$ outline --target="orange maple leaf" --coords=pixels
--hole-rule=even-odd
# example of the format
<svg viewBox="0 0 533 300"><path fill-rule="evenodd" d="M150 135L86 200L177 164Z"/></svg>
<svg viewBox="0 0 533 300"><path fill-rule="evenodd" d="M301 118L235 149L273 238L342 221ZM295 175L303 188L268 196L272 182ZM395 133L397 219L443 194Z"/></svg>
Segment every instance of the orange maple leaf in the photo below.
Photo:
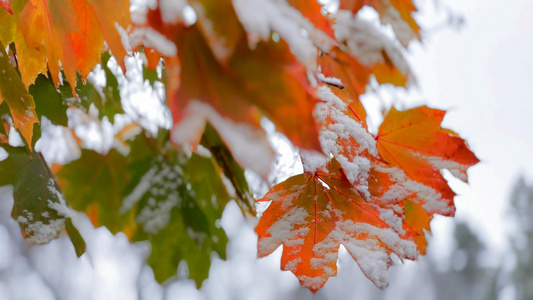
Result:
<svg viewBox="0 0 533 300"><path fill-rule="evenodd" d="M417 257L416 245L409 237L403 236L382 218L381 213L375 205L368 201L365 195L353 187L336 160L332 159L327 165L327 169L295 176L273 187L271 191L259 201L272 201L255 229L259 236L258 247L258 256L263 257L273 252L278 246L283 245L281 268L293 272L304 286L315 292L324 285L329 277L336 275L337 270L336 265L339 246L343 245L357 262L365 275L379 287L387 287L387 270L391 263L390 253L396 253L400 258L413 259Z"/></svg>
<svg viewBox="0 0 533 300"><path fill-rule="evenodd" d="M27 91L16 70L11 64L8 56L2 43L0 41L0 105L4 101L8 104L14 127L20 132L30 150L32 150L33 127L35 123L39 123L35 109L35 103L32 96Z"/></svg>
<svg viewBox="0 0 533 300"><path fill-rule="evenodd" d="M317 106L317 115L323 126L320 139L325 152L334 157L325 156L318 160L302 152L305 173L291 178L273 188L261 201L273 201L269 208L265 211L256 229L259 236L258 254L265 257L283 243L282 269L293 271L303 285L314 291L321 287L329 277L336 274L335 264L339 244L343 244L357 261L366 275L379 287L386 287L387 269L390 259L388 255L393 252L402 258L413 259L418 254L425 254L427 243L425 234L430 231L429 224L434 214L454 215L453 193L439 171L444 167L466 181L466 169L478 162L463 140L450 131L440 127L443 115L442 111L422 107L403 112L392 110L381 126L379 136L373 137L344 98L338 96L324 85L318 91L318 96L326 102ZM348 228L354 228L355 224L360 228L372 228L373 232L384 230L389 233L389 242L371 233L346 235ZM358 249L365 255L356 253L356 247L370 247Z"/></svg>
<svg viewBox="0 0 533 300"><path fill-rule="evenodd" d="M350 10L355 14L364 6L371 6L379 13L382 23L387 24L391 24L396 35L399 41L406 47L411 40L416 38L420 40L420 27L412 15L417 9L412 0L340 0L340 9ZM407 25L410 31L406 30L405 25Z"/></svg>
<svg viewBox="0 0 533 300"><path fill-rule="evenodd" d="M228 118L237 123L246 123L257 129L255 135L263 135L262 140L266 140L259 123L262 116L266 116L297 146L309 149L320 149L318 138L318 129L312 113L315 105L319 100L314 96L314 90L309 83L305 69L293 56L284 42L260 42L254 50L250 49L244 39L236 49L235 54L226 66L218 62L204 39L195 28L191 27L180 34L178 38L180 77L169 78L169 82L180 81L174 93L171 89L173 85L168 85L169 104L176 125L193 116L187 108L192 101L200 101L208 104L223 117ZM173 60L166 60L169 73L177 67L168 63ZM201 129L197 137L198 142L201 134Z"/></svg>
<svg viewBox="0 0 533 300"><path fill-rule="evenodd" d="M229 1L215 2L205 0L194 5L200 12L198 23L188 26L178 19L175 23L164 22L160 6L148 13L148 23L140 27L153 29L179 50L176 56L166 56L167 96L174 122L173 140L178 143L191 143L195 145L199 143L205 121L210 121L219 131L221 122L231 122L233 127L238 126L246 132L249 138L257 141L270 149L264 132L260 125L261 117L266 116L276 125L278 130L288 136L295 145L303 148L319 150L318 128L313 116L313 108L319 100L314 96L315 90L309 81L306 69L290 51L286 41L275 42L271 40L258 42L254 49L250 48L244 29L240 23ZM210 29L208 16L213 14L213 5L232 11L226 16L225 23L216 31ZM229 142L227 134L219 132L234 154L235 146ZM268 168L257 168L256 171L263 176L267 176ZM237 161L246 167L254 168L253 164L247 164L236 155ZM273 152L269 150L268 156L273 159ZM212 21L218 23L222 21L216 18Z"/></svg>
<svg viewBox="0 0 533 300"><path fill-rule="evenodd" d="M83 80L100 60L100 55L106 41L110 49L117 58L118 64L124 68L124 63L122 59L126 54L118 30L125 30L129 25L129 1L123 0L104 1L100 0L31 0L26 3L20 11L15 11L13 23L16 28L12 40L6 42L15 42L19 59L19 68L23 82L28 86L33 83L38 73L46 73L47 65L56 85L60 83L60 71L62 67L66 77L71 83L76 83L76 74L79 70Z"/></svg>
<svg viewBox="0 0 533 300"><path fill-rule="evenodd" d="M407 82L408 77L401 72L388 57L387 53L383 49L382 54L385 59L384 62L378 62L373 65L369 66L360 63L357 58L344 51L339 47L335 47L327 53L322 53L318 59L318 63L321 68L321 72L326 80L322 79L323 82L329 84L331 89L336 96L342 99L346 103L350 105L350 109L357 117L357 119L366 125L366 112L358 97L366 92L366 87L370 81L372 74L380 84L389 83L398 86L405 86ZM341 84L331 84L328 78L334 78L339 80Z"/></svg>
<svg viewBox="0 0 533 300"><path fill-rule="evenodd" d="M329 18L329 13L322 13L323 5L317 1L297 0L288 0L287 2L301 13L305 17L318 29L327 34L330 38L335 39L334 32L331 26L333 22Z"/></svg>
<svg viewBox="0 0 533 300"><path fill-rule="evenodd" d="M445 111L430 108L424 106L400 112L393 107L381 124L376 140L379 153L388 164L400 167L410 178L434 189L450 202L453 208L453 199L455 195L439 171L447 168L453 175L466 182L467 178L466 170L480 161L469 148L465 141L452 131L441 127L441 123L445 115ZM452 210L449 215L454 215Z"/></svg>

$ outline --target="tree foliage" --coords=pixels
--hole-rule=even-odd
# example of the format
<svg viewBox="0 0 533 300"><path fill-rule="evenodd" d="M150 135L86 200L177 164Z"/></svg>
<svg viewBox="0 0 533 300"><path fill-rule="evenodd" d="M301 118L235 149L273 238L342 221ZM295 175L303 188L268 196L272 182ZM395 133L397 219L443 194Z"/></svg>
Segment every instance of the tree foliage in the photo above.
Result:
<svg viewBox="0 0 533 300"><path fill-rule="evenodd" d="M128 0L9 0L0 2L0 102L0 145L9 156L1 162L0 185L13 185L15 202L12 214L29 243L45 244L59 235L64 226L79 256L83 255L85 244L71 221L77 211L85 212L96 226L105 226L113 233L122 231L133 241L149 240L153 249L148 261L160 283L173 276L181 260L188 263L191 276L199 285L207 278L212 252L224 259L227 238L219 223L224 207L233 198L248 218L256 218L254 199L243 170L251 170L266 180L276 158L261 123L266 118L299 149L304 172L275 185L259 202L271 202L257 224L259 257L267 255L283 244L282 269L292 271L306 288L316 292L336 271L337 251L342 244L358 263L365 275L379 287L387 287L387 272L393 253L403 259L415 259L426 251L426 234L434 214L454 216L454 194L441 174L444 168L466 183L468 168L479 161L461 137L440 125L446 112L424 106L404 111L391 108L375 135L367 127L367 112L360 99L370 81L407 87L415 80L403 55L411 41L421 39L421 30L414 17L417 8L410 0L388 1L340 0L340 10L328 11L318 2L291 0L161 0L138 4L130 17ZM173 128L151 131L137 118L126 124L117 125L117 116L124 115L125 86L120 73L127 70L125 56L141 57L144 62L142 77L154 88L159 81L165 88L164 101L172 115ZM81 151L77 160L53 166L34 148L41 135L43 118L64 129ZM90 123L101 125L107 121L120 127L109 147L99 151L89 148L76 127ZM370 21L360 10L367 5L376 10L381 24ZM10 135L19 133L25 145L19 148L9 144ZM95 67L104 75L105 83L90 73ZM385 34L382 25L390 25L395 35Z"/></svg>

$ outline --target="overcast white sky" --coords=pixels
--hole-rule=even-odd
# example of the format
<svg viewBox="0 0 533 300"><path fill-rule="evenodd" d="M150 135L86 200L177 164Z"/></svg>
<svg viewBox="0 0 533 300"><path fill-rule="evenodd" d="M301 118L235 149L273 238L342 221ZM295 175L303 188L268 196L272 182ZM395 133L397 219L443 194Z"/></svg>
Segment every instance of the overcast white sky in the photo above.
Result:
<svg viewBox="0 0 533 300"><path fill-rule="evenodd" d="M468 220L482 235L489 242L502 251L505 245L508 223L504 218L508 200L514 182L520 173L526 175L529 181L533 180L533 9L533 0L516 0L505 2L493 0L445 0L447 5L465 16L466 23L460 32L447 29L434 34L424 41L424 46L412 44L410 61L417 78L423 100L432 106L449 110L443 125L456 131L469 142L470 146L482 161L469 171L470 186L454 182L453 188L462 195L456 198L457 218ZM427 24L435 24L437 20L429 14L427 18L422 19ZM439 219L433 224L438 227L447 222ZM415 100L420 98L415 97L408 103L420 103Z"/></svg>

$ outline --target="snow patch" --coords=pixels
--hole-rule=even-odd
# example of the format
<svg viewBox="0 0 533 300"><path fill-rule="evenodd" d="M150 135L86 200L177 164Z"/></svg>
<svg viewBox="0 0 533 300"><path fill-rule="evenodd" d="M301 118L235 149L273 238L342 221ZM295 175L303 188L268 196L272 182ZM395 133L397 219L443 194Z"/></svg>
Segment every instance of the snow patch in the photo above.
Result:
<svg viewBox="0 0 533 300"><path fill-rule="evenodd" d="M316 70L316 63L317 49L309 37L309 32L320 35L309 20L302 16L300 12L291 6L284 0L233 0L233 5L239 19L248 33L250 47L254 48L257 43L262 40L269 40L271 37L271 31L275 32L288 43L291 51L298 59L303 64L310 70ZM324 44L323 48L328 48ZM322 37L321 39L328 40Z"/></svg>
<svg viewBox="0 0 533 300"><path fill-rule="evenodd" d="M283 243L288 247L292 247L302 245L304 244L304 237L308 234L310 230L308 227L302 226L308 223L306 219L309 215L305 209L301 207L294 207L274 223L267 231L269 236L261 238L258 243L258 252L259 256L264 256L270 254Z"/></svg>
<svg viewBox="0 0 533 300"><path fill-rule="evenodd" d="M363 65L372 66L378 63L386 63L383 53L384 51L396 67L403 75L408 76L410 72L409 67L401 51L394 41L386 36L377 26L370 21L365 19L361 14L354 15L349 11L341 10L336 13L336 21L333 27L335 36L339 42L346 44L351 54L356 57Z"/></svg>
<svg viewBox="0 0 533 300"><path fill-rule="evenodd" d="M275 155L265 136L264 131L255 128L245 123L235 123L229 119L225 118L220 115L209 105L199 101L191 101L184 111L185 118L172 129L171 137L174 142L178 144L198 144L207 122L213 125L232 153L236 161L244 168L248 168L266 179L272 167Z"/></svg>
<svg viewBox="0 0 533 300"><path fill-rule="evenodd" d="M315 151L311 151L303 150L304 149L300 150L300 157L301 157L304 170L304 172L313 173L317 172L317 170L325 168L326 165L329 159L323 154Z"/></svg>
<svg viewBox="0 0 533 300"><path fill-rule="evenodd" d="M323 74L321 73L317 73L317 79L324 83L337 87L342 89L344 86L340 79L333 77L327 77Z"/></svg>
<svg viewBox="0 0 533 300"><path fill-rule="evenodd" d="M161 14L161 17L164 23L171 24L175 24L182 20L183 20L183 13L186 6L188 6L188 2L185 0L160 0L159 2Z"/></svg>
<svg viewBox="0 0 533 300"><path fill-rule="evenodd" d="M317 92L317 97L324 100L324 103L318 103L316 107L315 114L318 120L324 124L319 136L320 143L325 153L331 153L339 162L343 168L349 181L353 184L358 183L361 187L361 191L368 195L366 184L370 169L370 161L365 157L359 155L366 150L372 155L376 157L378 153L375 139L360 123L346 114L348 109L346 104L332 92L330 88L326 86L320 86ZM343 143L342 139L349 143Z"/></svg>

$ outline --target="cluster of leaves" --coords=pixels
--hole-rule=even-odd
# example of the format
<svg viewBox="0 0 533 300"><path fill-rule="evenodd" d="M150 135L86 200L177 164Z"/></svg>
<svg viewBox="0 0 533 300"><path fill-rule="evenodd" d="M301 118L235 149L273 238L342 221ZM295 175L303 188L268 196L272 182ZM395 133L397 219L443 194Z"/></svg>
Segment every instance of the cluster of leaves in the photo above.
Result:
<svg viewBox="0 0 533 300"><path fill-rule="evenodd" d="M11 0L1 2L0 15L0 112L4 118L0 127L0 145L9 155L1 162L0 185L13 184L15 203L13 216L30 242L45 243L56 237L65 225L78 255L83 255L85 244L72 223L73 210L86 212L96 226L105 226L113 233L124 231L132 241L149 240L153 251L148 261L160 282L173 276L181 260L188 262L191 277L199 284L207 277L212 251L224 258L227 239L218 222L226 203L235 198L246 215L255 216L253 200L243 170L248 168L266 179L275 159L260 121L267 117L300 151L305 172L276 185L260 201L272 201L257 225L259 257L267 255L283 244L282 269L292 271L306 288L316 292L335 273L338 248L343 244L370 280L380 287L385 287L392 253L409 260L425 253L428 226L434 214L454 215L453 193L440 171L445 168L466 182L466 169L479 162L463 140L451 131L440 127L445 112L423 106L402 112L391 108L375 136L368 131L366 111L359 99L373 77L379 83L406 87L413 79L402 53L412 40L420 39L420 28L411 15L417 10L410 0L341 0L338 12L326 12L318 1L280 0L160 0L138 10L130 23L128 1L120 0ZM80 158L51 170L41 155L33 150L40 135L40 120L44 116L57 126L72 126L66 110L90 113L92 106L98 110L98 118L112 121L123 112L119 81L109 67L110 56L107 46L123 70L125 53L137 52L146 58L144 79L163 82L173 119L173 130L160 129L156 136L132 122L114 137L118 145L102 153L82 148ZM364 5L375 8L383 24L390 24L397 38L386 36L378 26L358 14ZM98 62L106 75L103 87L86 78ZM12 127L23 136L24 147L13 147L8 144ZM196 20L187 19L186 10L193 10ZM159 65L164 71L161 79L155 70ZM84 148L83 140L77 139L79 147Z"/></svg>

